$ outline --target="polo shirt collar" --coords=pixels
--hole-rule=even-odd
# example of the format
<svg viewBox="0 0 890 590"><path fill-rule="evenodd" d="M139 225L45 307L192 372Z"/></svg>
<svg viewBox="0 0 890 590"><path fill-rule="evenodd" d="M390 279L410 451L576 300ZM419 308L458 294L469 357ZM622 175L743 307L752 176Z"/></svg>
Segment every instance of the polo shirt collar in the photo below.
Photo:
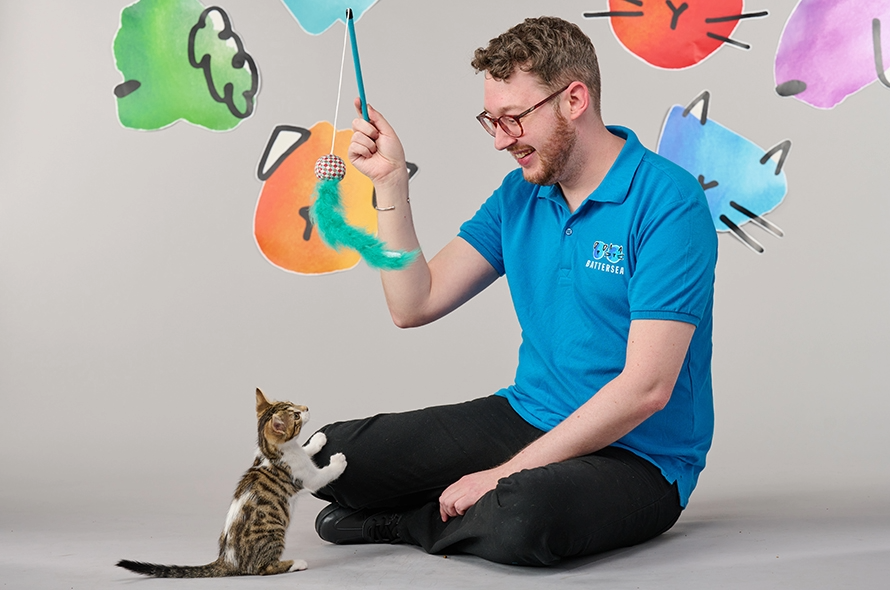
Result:
<svg viewBox="0 0 890 590"><path fill-rule="evenodd" d="M625 200L630 189L632 180L645 152L644 148L633 131L621 126L606 126L612 134L625 139L625 144L612 166L598 188L592 192L581 206L590 201L616 203L621 203ZM537 196L564 203L561 190L558 185L542 186Z"/></svg>

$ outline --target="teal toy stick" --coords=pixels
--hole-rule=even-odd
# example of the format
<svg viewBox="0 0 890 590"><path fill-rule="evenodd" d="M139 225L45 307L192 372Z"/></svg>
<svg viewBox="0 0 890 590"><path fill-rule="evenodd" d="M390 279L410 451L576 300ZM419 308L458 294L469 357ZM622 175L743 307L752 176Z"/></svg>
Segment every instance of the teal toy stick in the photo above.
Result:
<svg viewBox="0 0 890 590"><path fill-rule="evenodd" d="M330 154L323 156L316 162L315 173L318 179L313 201L310 207L309 215L323 242L335 250L339 250L344 247L357 251L370 267L385 270L399 270L411 264L420 253L419 248L411 251L390 250L376 236L362 228L351 226L347 220L340 193L339 184L346 174L346 165L340 157L334 154L334 150L337 131L336 126L337 112L336 110L333 125L333 134ZM347 36L351 38L356 77L364 121L369 121L367 102L365 96L354 30L352 9L347 9L347 29L344 33L343 50L341 59L340 78L341 87L345 61Z"/></svg>
<svg viewBox="0 0 890 590"><path fill-rule="evenodd" d="M353 13L352 8L347 8L347 22L351 44L355 72L359 96L361 102L362 116L365 121L369 120L367 104L364 88L360 62L354 26Z"/></svg>

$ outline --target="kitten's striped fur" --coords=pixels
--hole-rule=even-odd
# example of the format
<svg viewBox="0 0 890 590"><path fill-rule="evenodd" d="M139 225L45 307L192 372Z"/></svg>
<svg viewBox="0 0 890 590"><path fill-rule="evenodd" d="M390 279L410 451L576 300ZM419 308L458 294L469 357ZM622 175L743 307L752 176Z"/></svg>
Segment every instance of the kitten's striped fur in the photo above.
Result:
<svg viewBox="0 0 890 590"><path fill-rule="evenodd" d="M257 388L258 446L257 455L253 465L243 476L236 489L219 542L219 556L214 562L201 566L172 566L122 560L116 565L138 573L156 577L179 578L218 577L240 575L268 575L306 569L306 561L280 560L290 519L290 504L295 494L303 488L314 492L342 474L346 466L345 457L340 453L333 455L328 466L319 469L311 459L327 442L323 433L316 433L303 448L295 439L308 419L308 408L287 402L269 402L261 391Z"/></svg>

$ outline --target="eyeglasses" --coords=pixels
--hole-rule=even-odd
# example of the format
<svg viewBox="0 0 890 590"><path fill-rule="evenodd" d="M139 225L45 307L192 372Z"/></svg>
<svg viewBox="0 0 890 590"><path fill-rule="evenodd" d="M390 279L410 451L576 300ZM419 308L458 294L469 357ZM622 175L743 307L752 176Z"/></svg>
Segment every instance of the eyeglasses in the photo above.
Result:
<svg viewBox="0 0 890 590"><path fill-rule="evenodd" d="M556 97L567 89L571 85L569 84L518 115L505 115L495 118L485 111L479 114L476 118L482 126L491 136L495 136L498 126L509 136L515 138L521 137L525 133L519 120L528 115L538 108Z"/></svg>

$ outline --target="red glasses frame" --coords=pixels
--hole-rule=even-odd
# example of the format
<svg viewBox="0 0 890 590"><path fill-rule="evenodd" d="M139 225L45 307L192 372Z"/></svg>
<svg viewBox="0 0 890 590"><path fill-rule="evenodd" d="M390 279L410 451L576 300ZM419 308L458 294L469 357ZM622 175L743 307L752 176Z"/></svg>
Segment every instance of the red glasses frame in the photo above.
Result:
<svg viewBox="0 0 890 590"><path fill-rule="evenodd" d="M530 114L538 108L556 97L570 87L570 83L528 109L517 115L505 115L495 118L485 111L479 114L476 118L487 132L494 137L499 126L508 136L515 138L521 137L524 132L520 120ZM518 127L518 134L510 127L512 126Z"/></svg>

